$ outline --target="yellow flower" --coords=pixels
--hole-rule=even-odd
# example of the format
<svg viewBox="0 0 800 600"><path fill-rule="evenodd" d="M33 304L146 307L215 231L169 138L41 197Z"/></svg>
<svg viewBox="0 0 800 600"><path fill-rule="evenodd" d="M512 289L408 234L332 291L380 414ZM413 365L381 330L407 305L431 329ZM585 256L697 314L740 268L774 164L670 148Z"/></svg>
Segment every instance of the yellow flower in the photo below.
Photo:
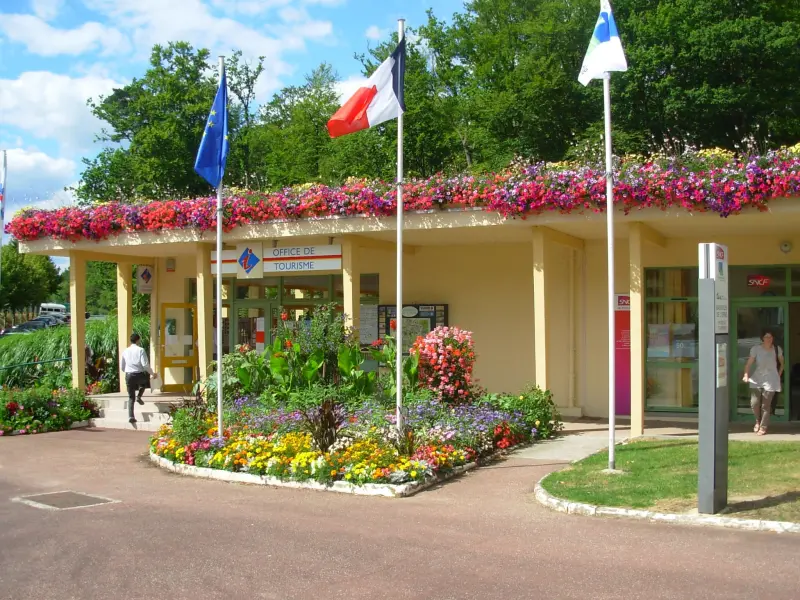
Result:
<svg viewBox="0 0 800 600"><path fill-rule="evenodd" d="M540 421L538 420L535 421L535 426L538 427L539 427L540 423Z"/></svg>
<svg viewBox="0 0 800 600"><path fill-rule="evenodd" d="M523 400L524 398L523 394L522 396L521 394L519 397L519 400Z"/></svg>
<svg viewBox="0 0 800 600"><path fill-rule="evenodd" d="M410 475L412 478L416 478L417 474L417 471L413 470L415 471L411 471Z"/></svg>
<svg viewBox="0 0 800 600"><path fill-rule="evenodd" d="M332 469L330 473L332 477L335 477L337 473L337 471Z"/></svg>
<svg viewBox="0 0 800 600"><path fill-rule="evenodd" d="M345 475L345 479L349 480L351 479L351 475L352 474L348 473Z"/></svg>

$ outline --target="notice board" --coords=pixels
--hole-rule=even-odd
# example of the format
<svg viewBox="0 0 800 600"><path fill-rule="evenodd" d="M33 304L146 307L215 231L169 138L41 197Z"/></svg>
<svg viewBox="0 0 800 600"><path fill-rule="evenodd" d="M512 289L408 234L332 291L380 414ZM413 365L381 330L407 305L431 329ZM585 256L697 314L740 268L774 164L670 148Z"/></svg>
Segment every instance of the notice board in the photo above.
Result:
<svg viewBox="0 0 800 600"><path fill-rule="evenodd" d="M419 336L423 336L436 327L448 325L448 304L403 304L403 339L400 344L403 349L404 354L408 354L410 348ZM379 334L381 338L395 333L391 330L391 322L397 315L395 305L378 305L378 320Z"/></svg>

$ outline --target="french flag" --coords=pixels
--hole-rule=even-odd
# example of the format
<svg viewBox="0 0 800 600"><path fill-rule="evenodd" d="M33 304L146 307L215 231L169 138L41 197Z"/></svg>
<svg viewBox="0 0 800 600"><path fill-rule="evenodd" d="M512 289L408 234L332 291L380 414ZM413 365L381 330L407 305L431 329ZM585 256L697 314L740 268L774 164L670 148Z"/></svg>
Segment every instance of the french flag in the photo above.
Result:
<svg viewBox="0 0 800 600"><path fill-rule="evenodd" d="M382 63L363 86L332 116L327 125L330 136L335 138L369 128L397 117L405 111L404 96L404 78L406 51L405 37L389 57Z"/></svg>

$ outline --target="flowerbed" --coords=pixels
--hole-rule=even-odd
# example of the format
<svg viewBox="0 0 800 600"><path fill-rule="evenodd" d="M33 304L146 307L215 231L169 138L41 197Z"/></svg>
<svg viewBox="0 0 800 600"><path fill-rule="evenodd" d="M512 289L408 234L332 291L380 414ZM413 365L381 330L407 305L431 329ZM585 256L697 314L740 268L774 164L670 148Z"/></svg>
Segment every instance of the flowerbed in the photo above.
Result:
<svg viewBox="0 0 800 600"><path fill-rule="evenodd" d="M53 391L46 388L36 388L27 390L0 390L0 436L35 434L69 429L73 423L84 421L99 415L98 406L81 391L72 389L61 389Z"/></svg>
<svg viewBox="0 0 800 600"><path fill-rule="evenodd" d="M452 472L456 468L492 455L498 450L505 450L543 437L535 427L530 428L523 413L503 411L492 406L488 401L470 405L451 406L431 398L415 402L406 413L406 435L399 439L393 414L374 403L367 403L348 412L345 425L338 432L336 441L325 451L320 450L306 428L301 412L265 409L244 397L238 403L238 408L228 412L225 420L231 422L221 438L217 435L216 415L209 413L192 417L186 408L176 416L177 424L165 425L151 438L150 451L175 463L273 477L283 480L314 481L327 485L340 481L358 485L370 483L400 484L426 480ZM187 420L193 419L207 429L195 439L185 436Z"/></svg>
<svg viewBox="0 0 800 600"><path fill-rule="evenodd" d="M702 151L677 157L649 157L622 161L615 177L615 201L625 212L646 207L677 207L696 212L712 211L726 217L750 206L764 211L770 198L800 196L800 144L755 156L737 156L725 151ZM410 211L424 211L446 207L478 208L508 217L522 217L549 212L599 212L605 210L605 175L602 167L542 163L491 174L448 177L441 175L422 180L411 180L404 187L404 207ZM53 210L26 209L17 214L4 230L19 240L27 241L50 237L62 240L102 240L127 232L158 232L188 228L206 231L216 227L216 200L212 198L156 201L141 205L130 205L113 202L90 208L67 207ZM335 188L317 184L286 189L275 193L245 191L225 199L224 230L229 231L238 226L272 221L339 216L390 216L396 212L396 189L391 182L354 181Z"/></svg>

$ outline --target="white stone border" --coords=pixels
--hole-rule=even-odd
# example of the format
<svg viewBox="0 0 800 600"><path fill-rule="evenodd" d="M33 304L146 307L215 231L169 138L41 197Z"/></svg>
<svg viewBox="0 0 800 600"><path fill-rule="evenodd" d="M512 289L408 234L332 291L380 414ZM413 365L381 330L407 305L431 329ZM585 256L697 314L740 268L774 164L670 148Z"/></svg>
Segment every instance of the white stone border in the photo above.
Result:
<svg viewBox="0 0 800 600"><path fill-rule="evenodd" d="M547 475L536 483L534 495L541 504L557 512L587 516L602 516L700 526L709 526L752 531L764 531L778 533L800 533L800 523L747 519L741 519L719 516L664 513L643 510L601 506L569 501L555 497L542 487L542 482Z"/></svg>
<svg viewBox="0 0 800 600"><path fill-rule="evenodd" d="M411 482L399 485L366 483L361 486L344 481L336 481L329 485L313 481L301 481L283 480L276 477L221 470L176 463L155 454L151 451L149 455L152 462L162 468L178 474L229 482L299 489L308 489L357 495L389 497L393 498L408 497L428 488L478 467L479 462L472 462L455 468L447 473L429 478L424 481ZM496 453L481 462L486 462L495 459L500 454Z"/></svg>
<svg viewBox="0 0 800 600"><path fill-rule="evenodd" d="M73 422L68 429L49 430L43 431L39 431L35 433L20 433L17 431L13 431L0 437L27 436L36 435L40 435L46 433L52 433L62 431L68 431L72 429L85 428L90 426L90 422L88 421L81 421Z"/></svg>

